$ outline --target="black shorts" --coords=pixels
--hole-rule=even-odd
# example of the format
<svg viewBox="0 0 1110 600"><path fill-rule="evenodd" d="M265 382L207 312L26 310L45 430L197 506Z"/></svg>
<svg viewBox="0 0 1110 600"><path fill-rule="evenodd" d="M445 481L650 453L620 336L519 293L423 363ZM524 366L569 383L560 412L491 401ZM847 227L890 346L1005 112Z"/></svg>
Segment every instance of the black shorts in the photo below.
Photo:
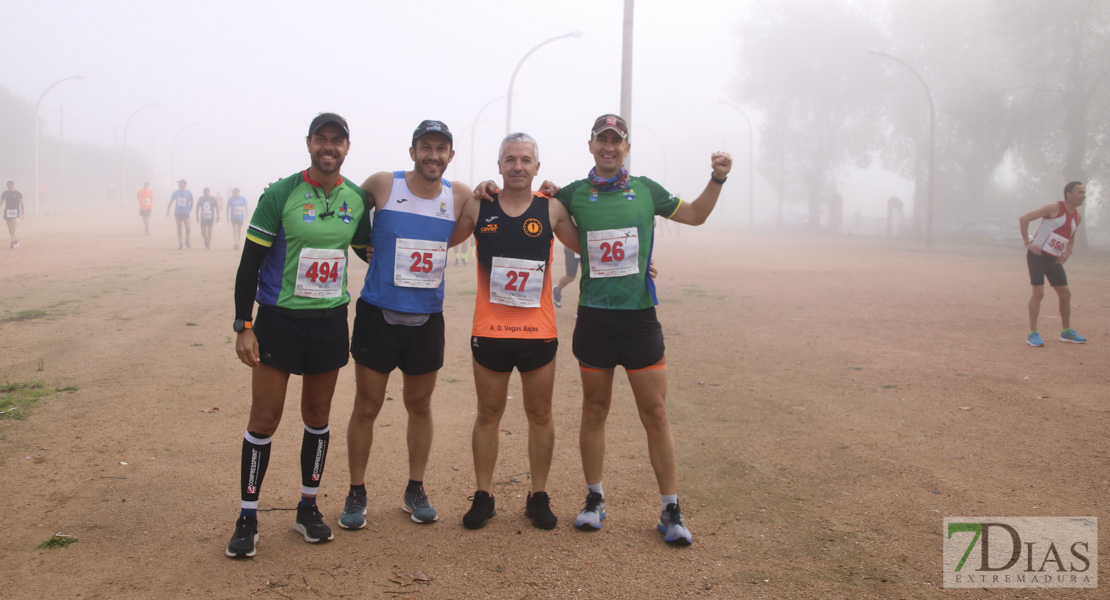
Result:
<svg viewBox="0 0 1110 600"><path fill-rule="evenodd" d="M233 218L229 221L234 225L241 225L245 222L244 221L243 219L235 219Z"/></svg>
<svg viewBox="0 0 1110 600"><path fill-rule="evenodd" d="M202 218L199 223L203 226L213 226L215 221L213 220L215 219L204 219Z"/></svg>
<svg viewBox="0 0 1110 600"><path fill-rule="evenodd" d="M180 222L183 222L188 223L190 216L189 214L176 214L175 212L175 219Z"/></svg>
<svg viewBox="0 0 1110 600"><path fill-rule="evenodd" d="M143 217L147 217L151 216L152 210L153 209L140 209L140 216Z"/></svg>
<svg viewBox="0 0 1110 600"><path fill-rule="evenodd" d="M632 310L601 309L579 305L572 343L573 354L584 366L602 369L614 369L618 364L629 370L643 369L657 363L664 358L665 350L661 325L657 320L655 308Z"/></svg>
<svg viewBox="0 0 1110 600"><path fill-rule="evenodd" d="M381 309L360 299L356 303L356 314L350 349L351 355L356 363L381 373L388 373L397 368L407 375L421 375L440 370L444 361L445 330L442 312L432 313L424 324L417 326L393 325L386 322Z"/></svg>
<svg viewBox="0 0 1110 600"><path fill-rule="evenodd" d="M1031 285L1036 286L1044 286L1046 276L1051 286L1067 286L1067 277L1063 266L1055 261L1059 258L1044 252L1040 255L1036 255L1031 251L1027 251L1027 261Z"/></svg>
<svg viewBox="0 0 1110 600"><path fill-rule="evenodd" d="M558 347L558 338L540 339L496 338L472 336L471 343L472 354L478 365L490 371L498 373L511 373L514 367L522 373L530 372L548 365L555 359Z"/></svg>
<svg viewBox="0 0 1110 600"><path fill-rule="evenodd" d="M576 278L580 260L572 250L564 246L565 267L566 275L572 278Z"/></svg>
<svg viewBox="0 0 1110 600"><path fill-rule="evenodd" d="M323 311L294 311L267 306L260 306L252 328L259 343L260 361L264 364L297 375L316 375L331 372L344 366L348 363L347 346L348 342L347 309L346 305Z"/></svg>

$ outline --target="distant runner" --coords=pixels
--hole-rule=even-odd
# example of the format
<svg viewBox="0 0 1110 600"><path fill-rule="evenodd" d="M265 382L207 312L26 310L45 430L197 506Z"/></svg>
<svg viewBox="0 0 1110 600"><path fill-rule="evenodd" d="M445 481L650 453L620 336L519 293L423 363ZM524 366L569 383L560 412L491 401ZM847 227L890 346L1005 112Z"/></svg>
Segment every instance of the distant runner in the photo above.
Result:
<svg viewBox="0 0 1110 600"><path fill-rule="evenodd" d="M210 188L204 188L202 197L197 201L196 215L196 219L200 224L202 237L204 242L205 248L210 250L210 246L213 228L214 223L219 222L220 218L220 209L218 199L210 195Z"/></svg>
<svg viewBox="0 0 1110 600"><path fill-rule="evenodd" d="M239 242L242 238L242 226L245 220L247 212L247 200L241 196L239 188L233 188L231 197L227 201L227 217L233 228L234 249L239 250Z"/></svg>
<svg viewBox="0 0 1110 600"><path fill-rule="evenodd" d="M7 189L0 197L4 205L4 218L11 238L10 247L14 249L20 245L16 235L18 219L24 218L25 212L22 194L15 189L14 182L9 180L6 185Z"/></svg>
<svg viewBox="0 0 1110 600"><path fill-rule="evenodd" d="M152 205L153 191L151 190L149 182L144 182L143 188L137 192L137 198L139 206L139 212L144 225L146 235L150 234L149 224L152 211Z"/></svg>
<svg viewBox="0 0 1110 600"><path fill-rule="evenodd" d="M182 241L184 240L184 247L191 248L189 239L191 230L190 223L190 218L193 206L193 197L192 192L186 189L187 182L183 179L178 182L179 189L174 191L168 204L166 213L168 217L171 208L173 207L177 230L177 235L179 242L179 250L182 249ZM184 238L182 236L182 230L184 227Z"/></svg>
<svg viewBox="0 0 1110 600"><path fill-rule="evenodd" d="M1082 218L1077 209L1085 201L1085 184L1074 180L1064 187L1064 201L1049 204L1019 217L1019 228L1027 250L1027 262L1032 288L1032 295L1028 305L1030 329L1027 339L1028 344L1035 347L1043 347L1044 343L1037 329L1040 308L1044 295L1044 282L1046 277L1058 296L1062 329L1059 341L1081 344L1087 340L1070 327L1071 309L1070 302L1071 294L1063 265L1071 257L1074 246L1074 235ZM1031 241L1028 234L1029 223L1041 218L1039 226Z"/></svg>

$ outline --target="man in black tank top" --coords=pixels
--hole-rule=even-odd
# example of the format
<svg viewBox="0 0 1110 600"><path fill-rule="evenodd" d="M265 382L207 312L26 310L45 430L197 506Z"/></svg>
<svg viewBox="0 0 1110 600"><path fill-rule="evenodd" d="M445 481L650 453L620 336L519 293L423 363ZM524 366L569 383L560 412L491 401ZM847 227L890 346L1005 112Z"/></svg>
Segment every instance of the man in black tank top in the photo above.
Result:
<svg viewBox="0 0 1110 600"><path fill-rule="evenodd" d="M514 368L521 373L524 409L529 422L528 454L530 463L531 487L524 513L538 529L553 529L557 523L546 488L554 448L554 425L551 413L557 341L550 272L553 237L578 250L578 234L564 206L532 191L532 182L539 168L537 142L529 135L515 132L503 139L498 163L504 186L491 202L468 203L461 214L455 236L475 236L478 285L471 345L477 402L477 415L472 436L477 489L472 498L472 507L462 520L466 529L482 528L495 514L492 481L498 450L499 423L505 410L509 380Z"/></svg>

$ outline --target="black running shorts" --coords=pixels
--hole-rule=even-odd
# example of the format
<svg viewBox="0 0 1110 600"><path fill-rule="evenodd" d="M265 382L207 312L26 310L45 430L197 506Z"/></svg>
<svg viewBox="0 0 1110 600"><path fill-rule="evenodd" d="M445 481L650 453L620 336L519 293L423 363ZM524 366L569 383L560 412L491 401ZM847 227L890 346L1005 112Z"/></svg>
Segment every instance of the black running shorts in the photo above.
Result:
<svg viewBox="0 0 1110 600"><path fill-rule="evenodd" d="M1036 286L1044 286L1046 276L1050 284L1054 287L1067 285L1067 278L1063 265L1056 263L1058 257L1056 257L1044 252L1039 255L1035 254L1031 251L1027 251L1027 261L1030 277L1031 285Z"/></svg>
<svg viewBox="0 0 1110 600"><path fill-rule="evenodd" d="M356 303L356 313L350 351L356 363L382 373L388 373L397 368L407 375L420 375L437 371L443 366L445 338L443 313L432 313L424 324L417 326L393 325L386 322L381 309L360 299Z"/></svg>
<svg viewBox="0 0 1110 600"><path fill-rule="evenodd" d="M572 345L573 354L584 366L602 369L612 369L619 365L629 370L643 369L657 363L664 358L665 350L661 324L657 321L655 307L637 310L622 310L594 308L579 305Z"/></svg>
<svg viewBox="0 0 1110 600"><path fill-rule="evenodd" d="M259 344L260 361L264 364L297 375L316 375L330 372L345 366L348 361L347 348L348 342L347 307L343 306L325 311L294 311L267 306L260 306L252 328Z"/></svg>
<svg viewBox="0 0 1110 600"><path fill-rule="evenodd" d="M558 347L558 338L540 339L496 338L472 336L471 341L472 354L478 365L490 371L498 373L511 373L514 368L524 373L544 367L555 359Z"/></svg>

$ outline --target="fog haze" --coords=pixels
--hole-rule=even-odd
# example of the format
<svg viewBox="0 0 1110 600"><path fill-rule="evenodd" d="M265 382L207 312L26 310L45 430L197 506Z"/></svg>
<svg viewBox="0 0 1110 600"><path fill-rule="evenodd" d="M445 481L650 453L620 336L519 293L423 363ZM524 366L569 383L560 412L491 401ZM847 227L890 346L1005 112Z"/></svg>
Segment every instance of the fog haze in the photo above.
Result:
<svg viewBox="0 0 1110 600"><path fill-rule="evenodd" d="M78 74L45 94L40 108L40 172L46 209L82 202L129 206L143 179L153 181L157 199L167 199L174 178L187 178L191 189L239 187L253 200L266 183L307 166L303 141L308 121L320 111L337 111L350 121L353 143L342 173L358 182L375 171L409 168L410 133L423 118L443 119L455 133L456 158L446 174L469 183L495 177L497 144L506 132L506 96L512 71L520 64L512 105L512 129L532 134L540 143L541 177L562 183L583 177L593 163L586 149L589 125L598 114L619 111L623 1L506 2L215 2L206 0L180 5L128 2L79 3L50 0L6 5L8 54L0 85L13 107L0 121L5 146L0 171L32 198L33 105L50 83ZM878 233L892 196L904 203L905 230L920 233L928 195L928 103L918 76L926 83L936 107L936 161L933 191L938 231L945 231L968 219L1016 220L1016 215L1055 199L1068 179L1088 181L1088 226L1099 223L1101 177L1110 167L1106 138L1110 128L1110 3L1097 0L868 1L860 0L698 0L679 4L661 0L638 0L634 17L631 171L657 179L673 192L691 199L706 185L711 151L728 150L736 162L710 225L747 224L750 178L756 222L847 231ZM741 113L752 119L755 152L749 155L749 131ZM125 186L121 148L128 118ZM559 39L524 55L544 41L578 31L582 36Z"/></svg>

